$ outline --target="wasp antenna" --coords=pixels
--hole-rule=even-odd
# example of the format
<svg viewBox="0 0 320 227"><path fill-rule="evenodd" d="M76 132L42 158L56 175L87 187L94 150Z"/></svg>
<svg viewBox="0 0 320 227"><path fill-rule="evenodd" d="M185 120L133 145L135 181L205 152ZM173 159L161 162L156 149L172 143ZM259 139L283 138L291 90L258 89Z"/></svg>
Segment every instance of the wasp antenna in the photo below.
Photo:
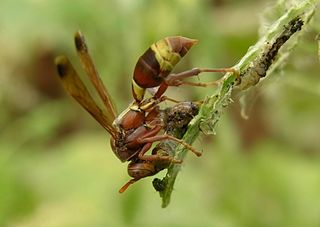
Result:
<svg viewBox="0 0 320 227"><path fill-rule="evenodd" d="M130 180L124 185L119 189L119 193L122 193L126 191L128 187L137 181L137 179L132 179Z"/></svg>

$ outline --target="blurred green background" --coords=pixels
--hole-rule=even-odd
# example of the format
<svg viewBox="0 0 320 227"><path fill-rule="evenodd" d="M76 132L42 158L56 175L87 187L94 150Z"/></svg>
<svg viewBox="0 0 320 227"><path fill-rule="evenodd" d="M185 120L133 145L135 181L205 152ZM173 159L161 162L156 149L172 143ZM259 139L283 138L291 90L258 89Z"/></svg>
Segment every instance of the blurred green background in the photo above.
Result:
<svg viewBox="0 0 320 227"><path fill-rule="evenodd" d="M114 0L103 1L95 0L71 1L19 0L13 1L1 0L0 5L0 211L0 226L17 227L130 226L247 226L320 226L320 91L319 62L315 37L319 30L319 12L300 38L300 43L292 53L285 67L277 72L259 88L251 92L247 111L250 119L245 120L240 117L238 94L233 95L235 102L228 108L219 123L216 136L201 136L194 147L204 150L204 154L200 159L190 155L183 165L183 170L178 177L170 206L162 210L160 198L151 185L152 176L135 184L123 195L118 194L118 190L129 178L126 172L127 163L121 163L113 154L109 145L109 135L73 100L61 89L52 61L57 54L66 53L83 77L84 75L73 46L73 33L80 28L85 35L98 69L116 104L119 111L124 109L132 99L130 85L133 68L139 56L155 41L170 35L183 35L200 41L189 53L177 67L177 71L194 67L224 67L234 65L245 53L248 47L257 41L261 14L268 7L274 5L276 1L232 0ZM214 92L214 88L179 87L168 90L169 96L182 100L198 100ZM222 75L202 75L200 81L211 81Z"/></svg>

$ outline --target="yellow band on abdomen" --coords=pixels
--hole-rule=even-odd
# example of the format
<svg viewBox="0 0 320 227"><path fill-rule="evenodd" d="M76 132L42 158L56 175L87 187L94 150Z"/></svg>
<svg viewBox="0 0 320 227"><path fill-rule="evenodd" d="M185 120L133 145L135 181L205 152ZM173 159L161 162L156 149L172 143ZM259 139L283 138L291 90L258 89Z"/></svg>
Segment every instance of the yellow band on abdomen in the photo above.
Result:
<svg viewBox="0 0 320 227"><path fill-rule="evenodd" d="M152 43L151 49L154 51L155 55L156 58L160 66L160 70L163 71L171 71L178 62L179 62L181 58L179 54L174 52L173 53L171 48L165 40L166 39L162 39L157 42L153 44Z"/></svg>
<svg viewBox="0 0 320 227"><path fill-rule="evenodd" d="M140 87L135 81L136 80L132 79L132 87L133 93L135 97L135 99L141 101L143 99L145 92L145 88Z"/></svg>

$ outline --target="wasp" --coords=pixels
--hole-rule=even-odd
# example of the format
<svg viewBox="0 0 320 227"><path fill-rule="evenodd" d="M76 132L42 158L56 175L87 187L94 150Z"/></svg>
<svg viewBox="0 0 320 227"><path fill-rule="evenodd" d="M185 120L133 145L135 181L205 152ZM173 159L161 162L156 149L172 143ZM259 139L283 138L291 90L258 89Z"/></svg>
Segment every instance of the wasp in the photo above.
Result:
<svg viewBox="0 0 320 227"><path fill-rule="evenodd" d="M176 74L171 74L171 70L196 42L195 40L179 36L165 38L152 45L139 59L135 68L132 83L132 91L134 100L122 113L118 114L109 94L98 73L91 57L84 37L81 32L75 32L74 41L76 49L84 70L88 76L104 105L101 109L92 97L73 66L66 56L63 55L56 57L55 62L60 80L66 92L76 100L111 136L110 142L114 154L123 162L129 161L128 171L135 180L142 178L136 176L134 172L144 172L144 165L150 165L157 166L161 162L167 163L176 162L180 162L168 155L159 155L159 152L154 152L148 155L146 154L154 142L166 140L171 140L183 145L197 156L201 156L201 153L185 142L169 134L159 134L165 127L164 119L161 117L159 103L170 99L163 95L168 86L178 86L185 83L182 79L192 76L197 75L201 72L223 72L232 70L234 69L200 69L196 68L191 70ZM145 90L149 88L156 88L157 90L152 98L145 98ZM125 191L126 185L119 190L121 192ZM149 174L141 174L144 177ZM194 84L196 85L203 86L203 84Z"/></svg>

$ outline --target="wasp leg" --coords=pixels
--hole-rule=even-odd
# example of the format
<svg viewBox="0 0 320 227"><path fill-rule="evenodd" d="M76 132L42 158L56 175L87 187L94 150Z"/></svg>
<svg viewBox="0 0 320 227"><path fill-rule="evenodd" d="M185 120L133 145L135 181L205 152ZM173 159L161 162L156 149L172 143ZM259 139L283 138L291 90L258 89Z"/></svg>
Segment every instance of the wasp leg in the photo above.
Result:
<svg viewBox="0 0 320 227"><path fill-rule="evenodd" d="M167 140L171 140L176 142L182 145L199 157L200 155L201 157L202 153L198 151L193 147L184 141L180 139L178 139L170 135L166 134L162 135L156 135L151 137L143 138L139 138L137 141L140 143L152 143L158 141Z"/></svg>
<svg viewBox="0 0 320 227"><path fill-rule="evenodd" d="M163 156L169 156L169 153L167 149L170 149L168 148L164 148L166 147L162 148L158 146L161 144L158 144L152 151L152 155ZM184 161L181 160L172 158L170 161L170 163L179 164L180 164Z"/></svg>
<svg viewBox="0 0 320 227"><path fill-rule="evenodd" d="M223 80L223 78L210 82L198 82L182 81L180 79L179 86L181 85L185 85L196 86L201 87L216 86L220 84Z"/></svg>
<svg viewBox="0 0 320 227"><path fill-rule="evenodd" d="M182 102L168 97L166 96L162 96L161 99L162 97L164 101L170 101L174 103L178 103Z"/></svg>
<svg viewBox="0 0 320 227"><path fill-rule="evenodd" d="M141 148L146 142L140 142L140 140L148 137L152 137L156 135L160 132L163 127L161 124L155 124L157 123L156 121L154 125L153 123L155 122L150 122L149 125L139 126L141 127L150 128L142 135L138 133L137 135L134 130L128 137L127 135L126 143L128 147L134 146L141 145Z"/></svg>
<svg viewBox="0 0 320 227"><path fill-rule="evenodd" d="M181 164L182 162L181 160L177 160L170 156L163 156L156 154L149 155L145 155L145 154L151 147L153 142L156 142L154 141L152 142L146 143L141 150L138 155L138 158L145 161L151 161L149 162L160 161L165 161L171 163L177 163ZM151 138L153 138L152 136ZM157 139L156 141L158 141Z"/></svg>
<svg viewBox="0 0 320 227"><path fill-rule="evenodd" d="M139 108L144 111L149 112L151 111L161 103L165 101L170 101L175 103L179 103L181 102L174 99L170 98L166 96L160 96L162 95L161 93L159 97L156 96L156 95L152 98L151 99L147 99L143 101L139 104Z"/></svg>
<svg viewBox="0 0 320 227"><path fill-rule="evenodd" d="M165 82L162 82L159 87L157 91L154 96L156 99L160 99L163 94L164 94L167 89L169 85Z"/></svg>
<svg viewBox="0 0 320 227"><path fill-rule="evenodd" d="M205 85L205 83L195 83L187 82L181 81L186 78L199 75L200 73L207 72L224 72L222 73L230 72L235 74L238 79L240 76L239 72L234 68L221 68L217 69L203 68L193 68L195 69L188 70L180 73L174 74L170 74L165 78L165 82L167 85L168 86L179 86L183 84L187 84L195 86L208 86L210 85ZM219 83L221 79L210 83L208 84L214 85Z"/></svg>
<svg viewBox="0 0 320 227"><path fill-rule="evenodd" d="M164 139L156 139L158 138L157 133L159 133L163 127L162 125L156 125L156 126L139 138L138 138L134 141L140 144L144 144L138 155L139 159L149 161L161 160L176 163L181 163L181 161L169 156L163 156L156 154L149 155L145 155L145 154L151 147L153 142L164 140L166 139L162 138ZM163 135L167 138L170 137L174 138L171 140L180 141L180 140L175 138L175 137L167 135ZM183 141L181 142L184 143L192 149L195 149ZM199 151L200 155L202 154Z"/></svg>

